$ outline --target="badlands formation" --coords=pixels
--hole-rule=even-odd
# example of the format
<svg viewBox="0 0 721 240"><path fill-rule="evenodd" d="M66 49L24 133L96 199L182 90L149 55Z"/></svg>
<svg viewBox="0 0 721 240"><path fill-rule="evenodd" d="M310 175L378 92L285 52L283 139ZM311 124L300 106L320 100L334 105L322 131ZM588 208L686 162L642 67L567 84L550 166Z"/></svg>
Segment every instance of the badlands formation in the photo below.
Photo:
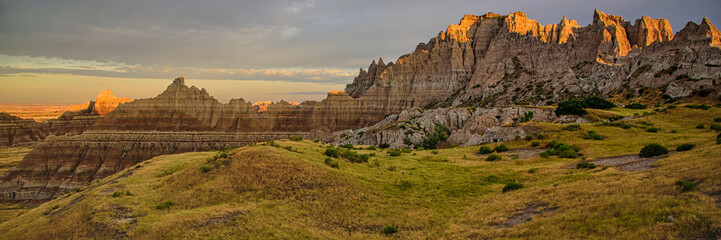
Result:
<svg viewBox="0 0 721 240"><path fill-rule="evenodd" d="M403 140L417 141L421 133L433 131L434 125L443 125L453 132L447 141L459 144L477 144L531 134L535 130L513 127L514 119L530 111L536 120L569 122L584 120L560 118L551 111L532 107L516 107L512 105L544 105L556 101L585 96L668 98L679 98L702 94L715 97L721 92L721 33L705 18L698 24L691 22L674 35L668 20L643 17L632 24L621 17L595 11L592 24L583 27L565 17L557 24L543 26L520 12L503 15L489 13L481 16L467 15L425 43L419 44L412 53L402 56L396 62L373 61L367 70L362 69L345 91L332 92L321 102L308 101L297 105L285 102L252 104L240 98L222 104L205 90L186 86L182 77L175 79L164 92L153 98L133 100L110 111L105 106L83 111L98 113L75 131L38 137L16 137L8 139L30 139L39 142L21 163L0 178L0 198L7 200L46 200L158 155L240 146L254 142L298 136L338 143L349 142L356 144L392 144L397 147L406 146ZM381 127L397 121L411 121L419 129L414 133ZM10 116L2 116L3 122L22 122ZM9 145L18 144L16 140L8 140Z"/></svg>

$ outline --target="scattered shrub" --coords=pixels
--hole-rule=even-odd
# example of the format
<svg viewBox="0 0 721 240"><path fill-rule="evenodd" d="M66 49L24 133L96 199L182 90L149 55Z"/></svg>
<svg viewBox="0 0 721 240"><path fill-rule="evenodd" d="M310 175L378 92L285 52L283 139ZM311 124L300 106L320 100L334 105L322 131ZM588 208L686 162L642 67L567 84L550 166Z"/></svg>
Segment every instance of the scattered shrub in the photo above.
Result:
<svg viewBox="0 0 721 240"><path fill-rule="evenodd" d="M603 98L597 97L588 97L583 100L584 105L586 108L601 109L609 109L615 107L616 105L611 102L608 101Z"/></svg>
<svg viewBox="0 0 721 240"><path fill-rule="evenodd" d="M365 149L369 150L376 150L376 146L372 145L371 145Z"/></svg>
<svg viewBox="0 0 721 240"><path fill-rule="evenodd" d="M324 162L327 165L333 168L339 168L339 164L335 161L330 158L326 158Z"/></svg>
<svg viewBox="0 0 721 240"><path fill-rule="evenodd" d="M533 118L533 114L535 114L531 111L526 111L523 116L519 117L518 121L522 123L525 122L531 121Z"/></svg>
<svg viewBox="0 0 721 240"><path fill-rule="evenodd" d="M569 101L565 101L558 103L558 107L555 110L555 114L559 116L564 115L579 115L579 116L587 114L587 112L584 108L584 104L582 101L576 100L567 100Z"/></svg>
<svg viewBox="0 0 721 240"><path fill-rule="evenodd" d="M437 144L446 140L450 135L451 131L446 127L442 125L438 124L434 124L434 130L432 133L428 134L422 139L422 144L420 145L426 149L435 149L437 148Z"/></svg>
<svg viewBox="0 0 721 240"><path fill-rule="evenodd" d="M698 109L707 110L711 108L711 106L704 104L689 104L684 106L687 108L694 109Z"/></svg>
<svg viewBox="0 0 721 240"><path fill-rule="evenodd" d="M378 147L382 149L385 149L390 147L390 144L386 143L380 143Z"/></svg>
<svg viewBox="0 0 721 240"><path fill-rule="evenodd" d="M714 118L714 122L721 122L721 117L716 117L718 118Z"/></svg>
<svg viewBox="0 0 721 240"><path fill-rule="evenodd" d="M290 135L289 140L294 141L302 141L303 139L303 137L301 136L291 136Z"/></svg>
<svg viewBox="0 0 721 240"><path fill-rule="evenodd" d="M494 150L494 151L499 153L508 151L508 147L504 144L502 144L500 145L495 147Z"/></svg>
<svg viewBox="0 0 721 240"><path fill-rule="evenodd" d="M398 156L402 155L401 154L401 150L399 149L391 149L387 151L387 154L393 157Z"/></svg>
<svg viewBox="0 0 721 240"><path fill-rule="evenodd" d="M502 192L506 193L505 192L518 189L520 189L524 186L522 184L514 181L515 182L510 182L505 185L502 191Z"/></svg>
<svg viewBox="0 0 721 240"><path fill-rule="evenodd" d="M491 183L496 183L500 180L499 179L497 176L493 175L488 175L487 177L486 175L485 181Z"/></svg>
<svg viewBox="0 0 721 240"><path fill-rule="evenodd" d="M705 127L705 125L703 124L700 124L696 125L696 128L699 129L704 129Z"/></svg>
<svg viewBox="0 0 721 240"><path fill-rule="evenodd" d="M583 138L585 139L602 140L606 138L599 134L598 134L594 131L589 131L586 133L584 133Z"/></svg>
<svg viewBox="0 0 721 240"><path fill-rule="evenodd" d="M687 143L681 145L676 148L677 151L688 151L692 149L696 146L695 144Z"/></svg>
<svg viewBox="0 0 721 240"><path fill-rule="evenodd" d="M156 209L161 210L166 209L176 204L172 201L166 201L156 206Z"/></svg>
<svg viewBox="0 0 721 240"><path fill-rule="evenodd" d="M338 147L349 149L354 149L354 148L353 144L349 144L351 143L348 144L338 145Z"/></svg>
<svg viewBox="0 0 721 240"><path fill-rule="evenodd" d="M642 148L639 155L640 157L645 158L668 154L668 149L659 144L655 143L652 143Z"/></svg>
<svg viewBox="0 0 721 240"><path fill-rule="evenodd" d="M648 132L657 133L660 129L656 127L649 127L651 128L647 128L646 131Z"/></svg>
<svg viewBox="0 0 721 240"><path fill-rule="evenodd" d="M567 126L563 128L562 129L562 130L569 131L576 131L581 129L581 126L578 124L572 124Z"/></svg>
<svg viewBox="0 0 721 240"><path fill-rule="evenodd" d="M693 191L695 187L695 185L693 182L681 179L677 181L676 180L676 185L680 187L682 192L686 192Z"/></svg>
<svg viewBox="0 0 721 240"><path fill-rule="evenodd" d="M398 230L397 230L395 226L388 225L390 226L386 226L382 231L383 234L387 235L391 235L397 233Z"/></svg>
<svg viewBox="0 0 721 240"><path fill-rule="evenodd" d="M437 150L432 150L431 153L434 154L434 155L439 153L439 151Z"/></svg>
<svg viewBox="0 0 721 240"><path fill-rule="evenodd" d="M533 173L537 172L538 168L532 168L527 171L527 172L532 174Z"/></svg>
<svg viewBox="0 0 721 240"><path fill-rule="evenodd" d="M532 144L531 145L532 147L536 147L540 145L540 142L538 141L534 141L530 143Z"/></svg>
<svg viewBox="0 0 721 240"><path fill-rule="evenodd" d="M574 145L570 145L563 143L559 143L554 140L547 144L548 149L540 154L541 157L557 156L561 158L576 158L578 155L578 147Z"/></svg>
<svg viewBox="0 0 721 240"><path fill-rule="evenodd" d="M625 108L632 109L646 109L647 107L646 105L638 103L631 103L633 104L626 105Z"/></svg>
<svg viewBox="0 0 721 240"><path fill-rule="evenodd" d="M546 136L542 133L538 133L536 137L537 137L537 139L541 140L546 139Z"/></svg>
<svg viewBox="0 0 721 240"><path fill-rule="evenodd" d="M481 146L479 152L482 154L488 154L493 152L491 148L488 146Z"/></svg>
<svg viewBox="0 0 721 240"><path fill-rule="evenodd" d="M116 192L113 192L112 197L118 197L122 196L122 192L118 191L114 191Z"/></svg>
<svg viewBox="0 0 721 240"><path fill-rule="evenodd" d="M341 157L344 158L353 163L358 163L367 162L370 156L367 154L359 154L356 152L349 149L343 148L335 148L331 146L329 146L326 150L324 154L329 157L337 158Z"/></svg>
<svg viewBox="0 0 721 240"><path fill-rule="evenodd" d="M526 141L531 141L532 140L532 136L528 135L526 135L525 138Z"/></svg>
<svg viewBox="0 0 721 240"><path fill-rule="evenodd" d="M597 165L593 163L589 162L580 162L576 164L576 169L593 169L597 167Z"/></svg>
<svg viewBox="0 0 721 240"><path fill-rule="evenodd" d="M210 167L208 166L203 166L199 169L203 172L207 172L210 171Z"/></svg>
<svg viewBox="0 0 721 240"><path fill-rule="evenodd" d="M491 154L487 157L486 161L494 161L499 160L503 157L502 156L494 153L495 154Z"/></svg>
<svg viewBox="0 0 721 240"><path fill-rule="evenodd" d="M717 124L711 124L710 126L710 130L711 129L715 131L721 131L721 125Z"/></svg>

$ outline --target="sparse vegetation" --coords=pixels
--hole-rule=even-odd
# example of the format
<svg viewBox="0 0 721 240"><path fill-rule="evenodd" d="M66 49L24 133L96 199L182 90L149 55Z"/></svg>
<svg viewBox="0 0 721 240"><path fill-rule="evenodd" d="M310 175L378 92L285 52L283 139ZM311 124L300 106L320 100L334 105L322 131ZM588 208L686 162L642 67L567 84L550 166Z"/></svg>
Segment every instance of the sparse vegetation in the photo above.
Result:
<svg viewBox="0 0 721 240"><path fill-rule="evenodd" d="M587 112L584 108L585 104L581 101L577 100L569 100L567 101L559 102L557 107L555 111L556 115L560 116L563 115L577 115L581 116L587 114Z"/></svg>
<svg viewBox="0 0 721 240"><path fill-rule="evenodd" d="M502 158L502 156L498 154L492 153L491 155L490 153L486 159L486 161L492 161L501 160Z"/></svg>
<svg viewBox="0 0 721 240"><path fill-rule="evenodd" d="M333 168L339 168L339 166L338 162L337 162L330 158L326 158L324 161L324 165L325 164Z"/></svg>
<svg viewBox="0 0 721 240"><path fill-rule="evenodd" d="M583 139L601 140L604 140L605 138L605 137L599 134L592 130L583 134Z"/></svg>
<svg viewBox="0 0 721 240"><path fill-rule="evenodd" d="M585 108L602 109L610 109L616 106L614 103L610 102L603 98L597 97L586 97L583 102Z"/></svg>
<svg viewBox="0 0 721 240"><path fill-rule="evenodd" d="M703 124L700 124L696 125L696 128L699 129L704 129L705 127L705 125Z"/></svg>
<svg viewBox="0 0 721 240"><path fill-rule="evenodd" d="M597 165L593 163L583 161L585 162L581 162L577 163L576 168L577 169L593 169L597 167Z"/></svg>
<svg viewBox="0 0 721 240"><path fill-rule="evenodd" d="M693 191L695 187L695 186L694 182L689 181L682 179L676 181L676 185L680 187L682 192L686 192Z"/></svg>
<svg viewBox="0 0 721 240"><path fill-rule="evenodd" d="M532 142L531 143L531 147L536 147L540 145L540 142L538 141L534 141Z"/></svg>
<svg viewBox="0 0 721 240"><path fill-rule="evenodd" d="M294 141L302 141L303 139L303 137L301 136L291 136L290 135L289 140Z"/></svg>
<svg viewBox="0 0 721 240"><path fill-rule="evenodd" d="M646 109L647 107L646 105L638 103L631 103L633 104L626 105L625 108L632 109Z"/></svg>
<svg viewBox="0 0 721 240"><path fill-rule="evenodd" d="M166 201L156 206L156 209L161 210L167 209L176 204L172 201Z"/></svg>
<svg viewBox="0 0 721 240"><path fill-rule="evenodd" d="M710 127L710 129L719 132L717 131L721 131L721 125L717 124L711 124Z"/></svg>
<svg viewBox="0 0 721 240"><path fill-rule="evenodd" d="M523 184L513 181L508 183L507 183L502 190L503 193L510 191L519 189L523 188Z"/></svg>
<svg viewBox="0 0 721 240"><path fill-rule="evenodd" d="M581 129L581 128L580 124L571 124L567 126L562 129L562 130L569 131L576 131Z"/></svg>
<svg viewBox="0 0 721 240"><path fill-rule="evenodd" d="M509 149L506 144L502 144L497 146L494 148L494 151L499 153L508 151Z"/></svg>
<svg viewBox="0 0 721 240"><path fill-rule="evenodd" d="M660 129L656 127L648 127L650 128L646 128L647 133L648 132L655 133L659 132Z"/></svg>
<svg viewBox="0 0 721 240"><path fill-rule="evenodd" d="M430 133L423 137L422 142L422 147L426 149L436 149L438 144L446 140L450 134L450 130L446 127L442 125L438 124L434 124L434 128L433 132Z"/></svg>
<svg viewBox="0 0 721 240"><path fill-rule="evenodd" d="M481 154L488 154L493 152L493 150L488 146L481 146L479 152Z"/></svg>
<svg viewBox="0 0 721 240"><path fill-rule="evenodd" d="M402 153L400 149L389 149L387 152L388 155L392 157L401 156Z"/></svg>
<svg viewBox="0 0 721 240"><path fill-rule="evenodd" d="M395 226L390 225L383 228L382 233L386 235L391 235L397 233L398 230L397 230Z"/></svg>
<svg viewBox="0 0 721 240"><path fill-rule="evenodd" d="M577 146L573 145L569 145L564 143L560 143L554 140L549 142L547 146L548 149L540 154L541 157L557 156L560 158L577 158L579 150Z"/></svg>
<svg viewBox="0 0 721 240"><path fill-rule="evenodd" d="M694 144L689 143L685 143L685 144L680 145L675 149L678 151L688 151L693 149L696 145Z"/></svg>

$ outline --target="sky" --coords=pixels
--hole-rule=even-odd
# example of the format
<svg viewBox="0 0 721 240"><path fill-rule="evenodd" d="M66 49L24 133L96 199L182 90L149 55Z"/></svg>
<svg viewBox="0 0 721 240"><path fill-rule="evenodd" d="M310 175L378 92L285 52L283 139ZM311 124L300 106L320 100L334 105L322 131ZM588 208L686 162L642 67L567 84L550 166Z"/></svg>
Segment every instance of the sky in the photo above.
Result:
<svg viewBox="0 0 721 240"><path fill-rule="evenodd" d="M556 23L564 16L576 20L583 26L591 23L594 8L613 15L622 15L628 22L643 16L668 19L676 33L689 21L700 22L705 15L715 24L721 24L721 1L717 0L592 0L511 0L495 1L473 0L406 0L360 1L348 0L262 1L106 0L74 0L54 1L32 0L0 0L0 104L74 104L88 101L105 89L111 89L117 95L135 99L152 97L160 93L178 76L184 75L187 84L204 88L223 103L236 97L249 101L272 100L298 101L323 99L328 91L341 90L352 81L359 70L381 57L387 62L414 50L418 43L427 41L450 24L456 24L464 14L482 15L488 12L503 14L520 11L544 25Z"/></svg>

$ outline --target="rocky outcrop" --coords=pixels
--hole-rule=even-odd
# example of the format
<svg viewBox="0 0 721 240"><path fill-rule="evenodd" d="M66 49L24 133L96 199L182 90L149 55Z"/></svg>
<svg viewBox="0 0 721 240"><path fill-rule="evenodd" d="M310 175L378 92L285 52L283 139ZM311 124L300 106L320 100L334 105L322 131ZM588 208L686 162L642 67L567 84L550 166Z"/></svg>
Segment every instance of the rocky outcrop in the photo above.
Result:
<svg viewBox="0 0 721 240"><path fill-rule="evenodd" d="M69 111L62 114L59 118L50 120L43 122L37 122L32 119L24 119L5 113L0 113L0 147L28 146L44 140L47 136L58 135L74 135L82 133L98 120L99 116L90 114L91 109L86 109L81 111L73 112Z"/></svg>
<svg viewBox="0 0 721 240"><path fill-rule="evenodd" d="M92 114L102 116L107 114L114 110L119 104L129 102L133 100L128 98L122 97L115 97L113 93L110 89L106 89L99 94L94 101L92 100L82 104L74 105L70 107L70 111L80 111L88 108L92 109Z"/></svg>
<svg viewBox="0 0 721 240"><path fill-rule="evenodd" d="M475 145L486 143L509 141L539 132L538 128L531 125L522 124L519 119L525 116L533 116L527 120L562 123L575 122L580 119L576 116L566 116L558 118L552 110L530 107L511 107L487 109L461 108L450 107L426 110L419 109L405 110L398 114L391 115L371 127L335 132L332 140L334 144L376 145L387 144L392 148L406 148L423 147L423 141L439 129L447 129L447 140L440 143L439 147L458 144L462 146Z"/></svg>

